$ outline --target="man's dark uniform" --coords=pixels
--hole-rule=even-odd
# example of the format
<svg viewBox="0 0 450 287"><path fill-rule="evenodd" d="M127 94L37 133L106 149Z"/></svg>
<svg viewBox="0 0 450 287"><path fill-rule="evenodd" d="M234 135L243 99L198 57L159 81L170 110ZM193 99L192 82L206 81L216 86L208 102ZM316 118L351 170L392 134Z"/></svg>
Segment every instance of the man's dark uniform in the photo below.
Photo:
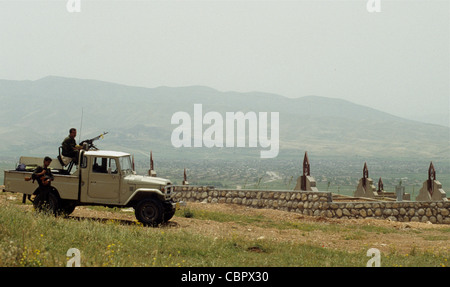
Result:
<svg viewBox="0 0 450 287"><path fill-rule="evenodd" d="M62 143L62 154L63 156L72 158L72 159L76 165L78 161L78 151L75 149L76 143L75 139L74 139L69 136L67 137L66 137Z"/></svg>
<svg viewBox="0 0 450 287"><path fill-rule="evenodd" d="M54 177L51 171L51 168L48 167L46 168L42 166L38 166L34 171L32 175L33 182L35 180L37 180L39 187L36 191L40 190L39 191L47 196L47 193L52 189L51 185L51 181L50 181L46 184L43 183L42 178L53 180L55 178ZM44 175L40 175L44 169L45 171Z"/></svg>
<svg viewBox="0 0 450 287"><path fill-rule="evenodd" d="M49 179L53 180L54 178L50 168L46 168L41 166L38 166L34 171L32 175L32 178L38 181L39 187L46 187L50 186L50 182L46 185L45 186L41 179L43 176L47 179ZM45 171L44 175L39 176L38 174L40 174L40 173L45 170Z"/></svg>

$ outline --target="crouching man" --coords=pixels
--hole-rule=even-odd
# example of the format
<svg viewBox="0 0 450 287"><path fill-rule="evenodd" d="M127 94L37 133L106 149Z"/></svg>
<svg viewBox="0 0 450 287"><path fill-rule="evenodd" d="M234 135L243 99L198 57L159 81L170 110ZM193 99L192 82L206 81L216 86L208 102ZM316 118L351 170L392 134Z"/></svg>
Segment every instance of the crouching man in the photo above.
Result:
<svg viewBox="0 0 450 287"><path fill-rule="evenodd" d="M38 166L34 171L31 177L25 178L26 181L33 180L33 182L36 180L39 186L33 194L35 197L33 203L36 209L40 210L45 209L49 209L56 212L57 205L57 201L55 197L51 192L53 188L52 189L51 183L54 179L54 177L49 166L53 160L48 156L44 158L42 166Z"/></svg>
<svg viewBox="0 0 450 287"><path fill-rule="evenodd" d="M52 160L49 156L45 157L43 162L43 166L38 166L34 171L32 175L32 180L37 180L40 188L43 189L48 189L51 185L51 181L53 181L54 177L49 166L51 164Z"/></svg>

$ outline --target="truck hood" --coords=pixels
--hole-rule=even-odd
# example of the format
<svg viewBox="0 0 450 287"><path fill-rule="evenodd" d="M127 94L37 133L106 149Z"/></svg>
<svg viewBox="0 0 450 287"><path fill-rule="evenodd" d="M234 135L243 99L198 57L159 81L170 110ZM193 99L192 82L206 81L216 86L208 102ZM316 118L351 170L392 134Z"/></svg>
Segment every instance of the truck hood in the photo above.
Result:
<svg viewBox="0 0 450 287"><path fill-rule="evenodd" d="M129 175L124 178L129 184L146 185L163 185L163 186L171 184L170 180L158 177L154 177L138 175Z"/></svg>

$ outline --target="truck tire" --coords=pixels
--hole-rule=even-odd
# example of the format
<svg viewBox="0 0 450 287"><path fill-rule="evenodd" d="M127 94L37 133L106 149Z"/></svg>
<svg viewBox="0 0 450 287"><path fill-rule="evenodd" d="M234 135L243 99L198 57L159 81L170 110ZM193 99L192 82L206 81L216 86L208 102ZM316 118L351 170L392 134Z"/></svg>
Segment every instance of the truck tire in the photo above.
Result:
<svg viewBox="0 0 450 287"><path fill-rule="evenodd" d="M168 222L174 215L176 211L175 208L173 208L172 204L168 203L170 204L165 203L167 204L164 204L164 213L163 222Z"/></svg>
<svg viewBox="0 0 450 287"><path fill-rule="evenodd" d="M36 195L36 196L33 202L34 209L40 212L43 212L55 215L57 215L59 208L60 203L58 198L54 193L50 192L41 192Z"/></svg>
<svg viewBox="0 0 450 287"><path fill-rule="evenodd" d="M135 209L135 213L136 219L146 226L151 226L155 227L162 223L163 219L163 208L161 202L157 200L148 198L142 200L136 205Z"/></svg>
<svg viewBox="0 0 450 287"><path fill-rule="evenodd" d="M66 217L68 216L75 210L76 206L77 205L72 202L67 200L62 200L60 203L59 209L58 212L59 214L64 216Z"/></svg>

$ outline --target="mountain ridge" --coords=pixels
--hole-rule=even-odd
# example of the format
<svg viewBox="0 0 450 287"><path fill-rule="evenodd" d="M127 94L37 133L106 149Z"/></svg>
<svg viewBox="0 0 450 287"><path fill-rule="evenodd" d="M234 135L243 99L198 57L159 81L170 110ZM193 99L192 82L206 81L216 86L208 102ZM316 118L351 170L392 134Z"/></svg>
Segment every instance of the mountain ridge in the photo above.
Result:
<svg viewBox="0 0 450 287"><path fill-rule="evenodd" d="M0 146L0 155L23 153L44 153L58 147L70 127L80 127L81 116L83 112L83 123L82 136L87 138L95 136L104 131L111 132L102 144L126 151L157 149L166 153L181 154L171 145L170 136L176 125L171 125L171 115L182 110L193 116L193 106L197 103L203 105L203 115L209 111L215 111L223 115L227 112L280 112L280 155L309 151L327 155L351 156L356 154L366 156L437 157L449 157L450 128L442 126L412 121L369 107L356 104L346 100L312 95L295 98L289 98L276 94L260 92L250 92L220 91L206 86L166 87L162 86L154 88L138 87L88 79L80 79L55 76L49 76L33 81L20 81L0 80L0 99L2 106L0 113L0 137L4 143ZM237 150L208 148L198 149L183 148L183 156L208 157L222 153L226 156L237 154L241 156L257 156L259 149L249 148Z"/></svg>
<svg viewBox="0 0 450 287"><path fill-rule="evenodd" d="M153 88L141 86L135 86L94 79L85 79L65 77L61 76L50 75L36 80L6 80L0 79L0 81L13 82L36 84L48 82L63 81L74 83L78 83L99 85L99 84L124 88L128 88L138 90L142 89L143 91L149 90L160 91L158 90L170 91L179 90L183 92L192 90L198 93L199 91L203 93L205 92L217 94L228 95L251 96L255 95L259 97L263 96L268 97L275 97L290 101L302 101L307 103L311 100L315 102L315 104L323 104L326 102L330 103L330 102L350 104L365 109L370 109L375 112L388 116L407 121L412 121L423 124L427 124L439 126L443 125L424 122L394 115L368 106L354 103L345 99L321 96L317 95L310 95L293 98L289 98L279 94L258 91L242 92L238 92L230 90L226 91L221 91L214 88L202 85L193 85L172 87L170 86L158 86Z"/></svg>

